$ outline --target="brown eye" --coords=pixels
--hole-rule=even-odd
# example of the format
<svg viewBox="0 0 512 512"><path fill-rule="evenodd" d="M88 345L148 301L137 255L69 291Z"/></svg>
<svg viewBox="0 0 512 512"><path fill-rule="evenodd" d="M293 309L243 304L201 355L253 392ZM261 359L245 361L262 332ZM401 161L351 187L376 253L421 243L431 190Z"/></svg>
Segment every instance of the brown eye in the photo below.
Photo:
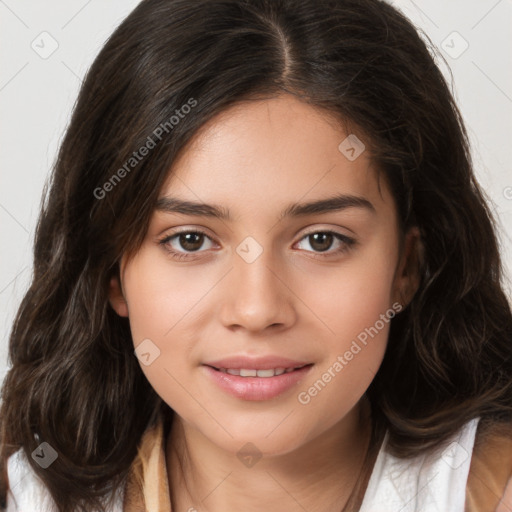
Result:
<svg viewBox="0 0 512 512"><path fill-rule="evenodd" d="M354 239L340 233L332 231L317 231L305 235L299 242L299 244L307 243L309 246L309 250L306 246L301 248L306 250L306 252L317 253L326 253L325 256L340 254L346 251L357 242Z"/></svg>
<svg viewBox="0 0 512 512"><path fill-rule="evenodd" d="M315 250L321 252L328 250L331 246L333 242L334 238L332 234L327 232L320 232L309 235L308 236L310 240L310 246Z"/></svg>
<svg viewBox="0 0 512 512"><path fill-rule="evenodd" d="M158 242L163 246L167 252L171 253L176 259L183 259L195 252L200 253L206 252L202 249L209 249L213 247L212 239L204 233L200 231L183 231L167 236ZM210 242L210 247L207 243L205 247L205 242Z"/></svg>
<svg viewBox="0 0 512 512"><path fill-rule="evenodd" d="M178 240L181 247L187 251L195 251L201 248L203 244L204 239L204 235L200 233L194 232L184 233L179 235Z"/></svg>

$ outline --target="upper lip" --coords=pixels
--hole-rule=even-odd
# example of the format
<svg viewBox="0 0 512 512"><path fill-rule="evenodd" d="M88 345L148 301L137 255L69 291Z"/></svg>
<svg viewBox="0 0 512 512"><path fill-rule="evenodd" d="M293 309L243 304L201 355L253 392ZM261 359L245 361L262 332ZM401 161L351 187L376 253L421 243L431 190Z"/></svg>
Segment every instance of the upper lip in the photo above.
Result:
<svg viewBox="0 0 512 512"><path fill-rule="evenodd" d="M243 356L235 356L208 362L202 364L219 369L221 368L228 369L259 369L263 370L267 369L284 368L296 368L311 364L310 362L293 360L288 358L269 356L254 358Z"/></svg>

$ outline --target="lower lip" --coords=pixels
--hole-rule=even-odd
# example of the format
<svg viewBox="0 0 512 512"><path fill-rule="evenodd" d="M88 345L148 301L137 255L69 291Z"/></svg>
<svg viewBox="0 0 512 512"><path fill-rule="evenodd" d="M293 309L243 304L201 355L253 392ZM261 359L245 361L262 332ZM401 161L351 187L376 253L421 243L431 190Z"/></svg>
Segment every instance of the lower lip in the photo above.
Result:
<svg viewBox="0 0 512 512"><path fill-rule="evenodd" d="M260 401L272 399L294 387L310 371L312 364L303 367L292 372L282 374L278 376L264 378L260 377L242 377L225 373L205 365L204 368L212 380L222 389L228 393L240 399L247 400Z"/></svg>

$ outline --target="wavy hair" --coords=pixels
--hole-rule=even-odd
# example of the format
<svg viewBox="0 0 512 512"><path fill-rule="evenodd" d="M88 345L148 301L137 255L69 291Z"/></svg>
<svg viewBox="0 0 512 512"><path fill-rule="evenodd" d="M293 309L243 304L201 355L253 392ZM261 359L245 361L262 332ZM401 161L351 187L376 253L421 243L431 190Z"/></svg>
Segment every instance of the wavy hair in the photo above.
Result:
<svg viewBox="0 0 512 512"><path fill-rule="evenodd" d="M408 307L392 320L388 348L380 368L368 390L374 423L388 428L390 446L403 458L437 446L472 418L479 417L491 425L512 419L512 314L504 291L495 222L474 175L466 130L448 84L436 64L434 48L400 12L382 0L143 0L110 36L86 75L43 196L34 245L33 278L17 312L9 340L10 369L3 384L0 417L0 498L7 500L7 457L21 448L62 512L104 507L103 498L123 485L143 433L162 410L170 420L173 414L145 379L134 353L128 320L117 315L108 303L108 285L123 254L135 254L144 238L158 194L177 155L205 122L240 101L292 94L361 132L376 168L387 178L398 208L402 231L413 224L419 228L424 247L420 286ZM58 451L58 460L44 470L29 456L43 439ZM151 137L156 146L133 165L125 165ZM178 115L191 100L197 102L187 115Z"/></svg>

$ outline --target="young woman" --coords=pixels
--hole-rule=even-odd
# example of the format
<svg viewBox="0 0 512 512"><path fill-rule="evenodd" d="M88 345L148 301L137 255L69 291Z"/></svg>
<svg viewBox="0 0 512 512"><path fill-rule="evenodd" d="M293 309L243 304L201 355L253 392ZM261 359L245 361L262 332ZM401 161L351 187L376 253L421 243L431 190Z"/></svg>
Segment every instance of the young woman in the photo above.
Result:
<svg viewBox="0 0 512 512"><path fill-rule="evenodd" d="M458 109L428 48L405 17L384 1L375 0L144 0L113 33L86 76L43 203L35 241L33 281L17 313L10 340L10 369L2 388L0 496L7 511L216 511L504 512L512 509L512 314L501 284L501 268L494 223L472 170L466 133Z"/></svg>

